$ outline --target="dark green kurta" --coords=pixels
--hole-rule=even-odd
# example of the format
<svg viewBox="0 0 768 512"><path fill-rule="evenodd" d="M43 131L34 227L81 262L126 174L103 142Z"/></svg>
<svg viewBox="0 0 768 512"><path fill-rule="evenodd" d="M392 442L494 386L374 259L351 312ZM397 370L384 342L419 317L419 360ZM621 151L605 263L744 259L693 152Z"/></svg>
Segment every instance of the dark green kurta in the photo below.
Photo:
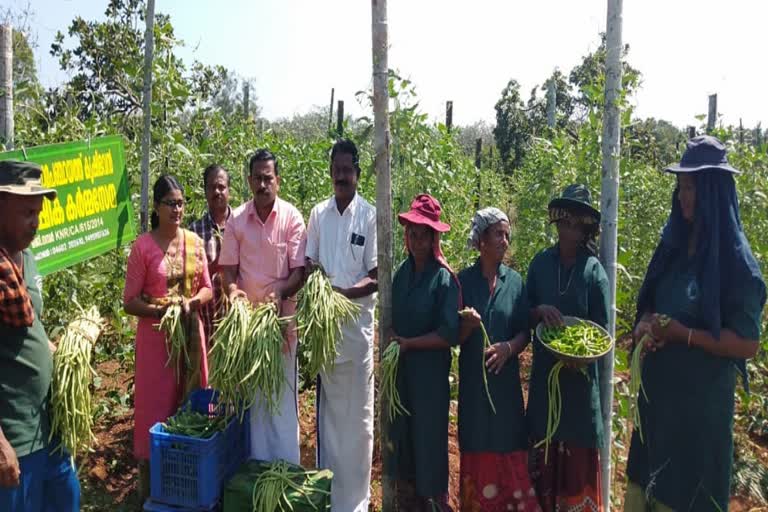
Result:
<svg viewBox="0 0 768 512"><path fill-rule="evenodd" d="M410 412L410 416L399 416L391 426L390 436L395 450L393 464L394 478L412 480L419 495L425 497L442 495L448 491L448 429L450 390L448 381L451 362L451 351L446 350L412 350L401 355L398 371L397 388L404 407ZM450 273L432 258L421 273L415 273L413 258L409 257L400 266L394 276L392 292L392 321L395 334L404 337L416 337L435 331L452 346L458 342L458 286Z"/></svg>
<svg viewBox="0 0 768 512"><path fill-rule="evenodd" d="M48 338L40 319L43 308L41 281L35 262L34 255L28 250L23 250L23 278L34 309L34 321L31 327L11 327L0 323L0 425L6 438L14 449L19 458L44 448L48 445L50 429L49 407L50 389L53 372L53 360Z"/></svg>
<svg viewBox="0 0 768 512"><path fill-rule="evenodd" d="M641 443L637 431L633 433L628 463L628 478L647 490L652 497L675 510L716 510L713 499L723 511L728 507L733 448L732 435L736 378L737 371L733 360L712 355L696 348L690 349L683 343L668 344L660 351L647 353L643 364L642 379L649 400L640 399L640 411L645 443ZM705 324L699 304L699 290L695 273L683 255L675 259L659 280L653 295L655 312L668 315L690 328L701 329ZM748 339L759 340L761 307L759 286L747 286L739 291L740 306L728 300L730 313L723 312L723 326ZM653 473L653 485L648 486Z"/></svg>
<svg viewBox="0 0 768 512"><path fill-rule="evenodd" d="M588 319L602 326L607 324L609 301L608 278L598 259L584 251L579 255L571 268L562 267L559 257L559 250L557 246L542 250L531 263L527 277L527 290L531 308L544 304L554 306L564 315ZM600 445L603 434L599 385L598 362L586 366L587 377L580 371L565 368L560 374L560 387L562 398L562 411L559 426L553 437L557 441L567 442L581 447L596 448ZM541 342L533 337L533 365L531 375L527 416L533 440L540 440L545 437L548 406L547 381L550 370L558 360L541 346ZM560 283L558 283L558 268L560 272Z"/></svg>
<svg viewBox="0 0 768 512"><path fill-rule="evenodd" d="M506 453L526 449L528 436L525 424L524 405L520 377L518 356L510 358L498 375L487 372L488 386L496 411L494 415L488 400L483 382L484 347L482 333L478 327L462 345L459 363L459 443L462 452L485 452ZM474 308L481 316L491 344L509 341L522 331L528 332L529 304L521 275L505 265L499 265L496 285L493 296L478 262L459 273L464 306Z"/></svg>

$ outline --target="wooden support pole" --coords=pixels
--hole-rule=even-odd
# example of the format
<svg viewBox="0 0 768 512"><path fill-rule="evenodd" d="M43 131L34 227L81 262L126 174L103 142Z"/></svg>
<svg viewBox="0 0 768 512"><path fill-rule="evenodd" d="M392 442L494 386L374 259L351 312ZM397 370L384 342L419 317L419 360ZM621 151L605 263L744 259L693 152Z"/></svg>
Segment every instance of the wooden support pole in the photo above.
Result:
<svg viewBox="0 0 768 512"><path fill-rule="evenodd" d="M554 128L556 121L556 107L557 99L556 101L557 88L556 84L554 80L550 79L547 84L547 94L546 98L547 114L547 124L549 128Z"/></svg>
<svg viewBox="0 0 768 512"><path fill-rule="evenodd" d="M446 101L446 110L445 125L449 133L451 131L453 122L453 101Z"/></svg>
<svg viewBox="0 0 768 512"><path fill-rule="evenodd" d="M328 131L330 134L332 128L333 110L334 99L335 89L333 88L331 90L330 101L329 112L328 127Z"/></svg>
<svg viewBox="0 0 768 512"><path fill-rule="evenodd" d="M343 127L344 115L344 101L339 99L337 107L337 134L339 138L343 137L344 125Z"/></svg>
<svg viewBox="0 0 768 512"><path fill-rule="evenodd" d="M479 210L481 202L481 177L482 155L482 138L477 138L475 148L475 162L477 182L476 187L476 191L475 210Z"/></svg>
<svg viewBox="0 0 768 512"><path fill-rule="evenodd" d="M245 82L243 88L243 114L246 119L250 116L249 110L250 92L250 84L247 82Z"/></svg>
<svg viewBox="0 0 768 512"><path fill-rule="evenodd" d="M372 37L374 133L374 166L376 174L376 196L378 271L378 293L379 315L378 331L379 343L379 356L380 358L389 342L387 334L392 322L392 217L390 134L388 104L389 100L388 85L388 35L387 0L371 0L372 10ZM379 441L383 467L382 476L382 512L395 512L395 484L391 476L393 457L389 439L389 426L385 414L380 413L386 407L379 407L380 432Z"/></svg>
<svg viewBox="0 0 768 512"><path fill-rule="evenodd" d="M9 24L3 24L0 28L0 142L5 145L6 150L10 150L14 148L14 109L13 100L14 96L13 85L13 27Z"/></svg>
<svg viewBox="0 0 768 512"><path fill-rule="evenodd" d="M707 133L711 133L715 129L717 117L717 94L713 94L709 96L708 112L707 125Z"/></svg>
<svg viewBox="0 0 768 512"><path fill-rule="evenodd" d="M623 0L607 0L607 9L605 106L603 122L602 151L602 175L600 200L601 218L600 259L608 276L609 286L608 332L615 338L616 311L617 242L619 177L621 148L620 103L622 90L622 18ZM600 360L600 393L601 397L604 438L600 456L603 502L606 511L610 511L611 478L612 474L611 463L613 400L614 350Z"/></svg>
<svg viewBox="0 0 768 512"><path fill-rule="evenodd" d="M744 144L744 132L742 119L740 117L739 121L739 125L738 138L740 144Z"/></svg>
<svg viewBox="0 0 768 512"><path fill-rule="evenodd" d="M144 67L143 102L143 129L141 147L142 151L141 168L141 209L140 216L142 233L149 230L149 185L151 133L152 74L152 68L154 48L154 17L155 0L147 0L146 17Z"/></svg>

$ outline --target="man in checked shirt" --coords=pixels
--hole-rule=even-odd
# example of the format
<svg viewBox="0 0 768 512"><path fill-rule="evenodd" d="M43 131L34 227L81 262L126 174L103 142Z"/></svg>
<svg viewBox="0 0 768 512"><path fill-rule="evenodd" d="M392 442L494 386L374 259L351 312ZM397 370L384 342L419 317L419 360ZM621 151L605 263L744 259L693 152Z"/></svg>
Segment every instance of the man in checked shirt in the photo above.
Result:
<svg viewBox="0 0 768 512"><path fill-rule="evenodd" d="M210 347L211 339L214 329L214 321L218 319L222 304L222 285L218 262L219 255L221 251L221 244L226 222L232 213L229 204L229 184L230 180L228 172L223 166L214 163L205 168L203 175L203 183L208 207L208 211L199 219L191 223L189 229L194 232L204 241L213 290L213 300L201 309L200 313L203 321L207 343Z"/></svg>

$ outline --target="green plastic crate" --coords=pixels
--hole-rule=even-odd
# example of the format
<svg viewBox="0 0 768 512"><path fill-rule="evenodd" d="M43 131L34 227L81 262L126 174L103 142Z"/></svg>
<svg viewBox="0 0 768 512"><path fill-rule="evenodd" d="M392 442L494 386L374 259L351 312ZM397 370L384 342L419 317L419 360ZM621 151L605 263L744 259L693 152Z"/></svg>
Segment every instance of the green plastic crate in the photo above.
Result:
<svg viewBox="0 0 768 512"><path fill-rule="evenodd" d="M259 475L268 467L269 463L251 460L241 466L225 487L223 498L223 512L252 512L252 501L254 484ZM330 511L330 496L333 474L330 470L309 471L305 476L306 487L319 490L321 492L311 492L307 495L300 494L292 489L288 492L288 500L294 512L307 512ZM301 466L291 466L299 470L305 471Z"/></svg>

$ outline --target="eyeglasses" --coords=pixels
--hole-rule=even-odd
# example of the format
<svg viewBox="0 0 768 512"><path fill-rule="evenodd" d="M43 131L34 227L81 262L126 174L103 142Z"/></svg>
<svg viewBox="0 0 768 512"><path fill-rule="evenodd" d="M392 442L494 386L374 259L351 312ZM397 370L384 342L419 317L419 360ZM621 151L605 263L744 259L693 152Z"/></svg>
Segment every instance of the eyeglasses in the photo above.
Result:
<svg viewBox="0 0 768 512"><path fill-rule="evenodd" d="M161 200L160 203L165 205L172 209L175 207L179 208L183 208L185 204L185 200Z"/></svg>

